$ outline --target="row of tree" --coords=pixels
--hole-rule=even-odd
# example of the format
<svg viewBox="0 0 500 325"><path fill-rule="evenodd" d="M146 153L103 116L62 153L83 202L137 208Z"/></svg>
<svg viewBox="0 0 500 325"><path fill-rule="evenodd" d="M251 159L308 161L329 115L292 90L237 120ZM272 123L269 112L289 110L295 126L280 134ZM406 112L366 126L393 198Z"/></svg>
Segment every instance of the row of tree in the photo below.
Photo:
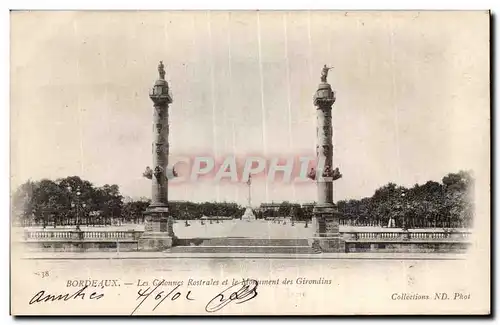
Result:
<svg viewBox="0 0 500 325"><path fill-rule="evenodd" d="M461 171L457 173L449 174L442 179L442 183L430 181L422 185L416 184L412 188L407 188L390 183L376 190L372 197L357 200L339 201L337 207L344 217L341 223L355 225L371 225L390 226L406 228L451 227L471 227L474 209L473 198L474 180L470 172Z"/></svg>
<svg viewBox="0 0 500 325"><path fill-rule="evenodd" d="M299 221L311 220L313 216L313 204L307 204L303 205L287 202L289 201L284 201L277 206L271 207L268 205L261 205L261 206L256 213L256 218L261 219L290 218Z"/></svg>
<svg viewBox="0 0 500 325"><path fill-rule="evenodd" d="M244 213L245 209L236 203L220 202L206 202L202 203L184 202L177 202L169 202L169 212L177 219L188 220L199 219L205 216L208 217L236 218L240 218Z"/></svg>
<svg viewBox="0 0 500 325"><path fill-rule="evenodd" d="M96 187L91 183L76 176L72 176L54 181L45 179L37 182L29 181L21 185L12 196L12 210L16 222L25 225L50 225L54 226L83 224L90 225L108 225L118 223L139 223L143 222L145 212L150 203L148 199L127 200L120 194L118 185L105 185L101 187ZM225 218L234 218L241 217L245 209L235 203L215 202L196 203L190 202L174 202L169 202L169 211L177 219L199 219L205 216L215 216Z"/></svg>
<svg viewBox="0 0 500 325"><path fill-rule="evenodd" d="M341 223L351 225L373 225L409 228L430 227L470 227L474 208L472 197L474 181L470 172L460 172L444 176L441 183L430 181L422 185L417 184L410 189L390 183L376 190L372 197L355 200L346 200L337 202L337 207L342 216ZM134 200L125 200L121 194L117 185L105 185L98 188L88 181L73 176L54 181L50 180L29 181L21 185L14 193L12 199L12 209L16 221L24 225L33 224L40 224L53 226L82 224L93 225L106 225L119 222L134 223L143 222L144 212L150 203L148 199ZM188 220L199 219L204 216L211 217L240 218L244 213L245 208L235 203L221 202L210 202L198 203L169 201L169 212L177 219ZM286 202L276 205L263 205L255 211L256 217L269 219L278 218L290 218L301 221L310 220L313 215L313 204L303 205Z"/></svg>
<svg viewBox="0 0 500 325"><path fill-rule="evenodd" d="M91 183L76 176L72 176L54 181L45 179L37 182L29 181L21 185L12 196L12 210L17 222L43 224L50 223L54 225L89 224L111 224L113 219L121 216L124 205L122 196L117 185L105 185L101 187L96 187Z"/></svg>

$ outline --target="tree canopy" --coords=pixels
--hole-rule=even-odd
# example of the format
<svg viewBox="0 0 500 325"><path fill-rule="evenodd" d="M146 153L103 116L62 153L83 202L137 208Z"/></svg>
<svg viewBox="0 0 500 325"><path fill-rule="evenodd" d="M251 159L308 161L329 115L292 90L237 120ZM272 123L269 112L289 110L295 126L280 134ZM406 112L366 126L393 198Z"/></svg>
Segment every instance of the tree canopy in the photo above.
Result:
<svg viewBox="0 0 500 325"><path fill-rule="evenodd" d="M395 222L396 227L410 228L429 227L471 227L473 211L473 178L471 172L461 171L457 173L451 173L442 178L442 183L429 181L422 185L416 184L412 188L407 188L390 183L376 190L372 197L355 200L344 200L337 203L339 211L343 214L347 224L360 225L388 225L390 218Z"/></svg>
<svg viewBox="0 0 500 325"><path fill-rule="evenodd" d="M388 225L391 219L397 227L415 228L422 227L471 227L474 208L473 200L474 180L471 172L461 171L457 173L451 173L443 177L441 182L429 181L422 185L416 184L409 189L393 183L389 183L377 189L371 197L359 199L344 200L337 202L337 207L342 216L341 223L356 225ZM98 187L77 176L71 176L54 181L45 179L38 181L28 181L17 188L12 197L12 210L15 222L26 224L60 225L85 224L110 224L114 222L142 222L144 212L150 203L148 199L126 199L121 195L118 185L108 184ZM170 201L169 210L175 219L191 220L205 217L240 218L244 213L245 208L233 202L211 202L195 203L187 201ZM297 220L310 220L313 215L314 204L301 205L285 201L278 204L263 204L255 211L257 218L291 218Z"/></svg>

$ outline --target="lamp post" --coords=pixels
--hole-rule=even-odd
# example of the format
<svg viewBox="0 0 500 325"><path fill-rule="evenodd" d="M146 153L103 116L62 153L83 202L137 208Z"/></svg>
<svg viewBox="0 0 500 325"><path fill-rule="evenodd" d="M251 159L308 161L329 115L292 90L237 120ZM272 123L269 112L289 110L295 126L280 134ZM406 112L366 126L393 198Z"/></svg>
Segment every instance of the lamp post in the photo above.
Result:
<svg viewBox="0 0 500 325"><path fill-rule="evenodd" d="M85 203L81 204L80 203L80 199L81 193L79 185L76 189L76 202L73 201L73 188L70 186L66 187L70 193L70 204L71 208L76 208L76 223L78 227L80 224L80 207L83 208L87 207Z"/></svg>
<svg viewBox="0 0 500 325"><path fill-rule="evenodd" d="M409 205L406 199L406 192L404 189L401 195L402 201L401 206L403 214L403 225L402 225L404 230L407 230L406 210L409 208Z"/></svg>

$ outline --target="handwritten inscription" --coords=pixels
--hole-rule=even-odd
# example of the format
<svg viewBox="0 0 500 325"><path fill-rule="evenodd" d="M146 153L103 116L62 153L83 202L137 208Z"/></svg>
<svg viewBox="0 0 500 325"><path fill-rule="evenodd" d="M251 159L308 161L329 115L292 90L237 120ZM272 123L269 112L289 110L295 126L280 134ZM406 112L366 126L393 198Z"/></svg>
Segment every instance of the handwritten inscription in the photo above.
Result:
<svg viewBox="0 0 500 325"><path fill-rule="evenodd" d="M83 300L87 298L91 300L98 300L104 297L104 293L93 292L89 294L85 291L89 286L86 286L73 293L53 294L46 293L44 289L38 292L30 299L29 304L31 305L37 303L51 302L60 301L66 301L79 299Z"/></svg>
<svg viewBox="0 0 500 325"><path fill-rule="evenodd" d="M154 312L159 306L177 301L190 302L195 300L195 296L189 286L202 286L219 285L219 280L192 280L188 281L189 285L185 289L182 282L171 285L176 281L172 281L153 279L153 286L148 286L148 281L144 281L138 280L137 285L138 289L136 298L137 304L130 315L134 315L139 309L150 308L150 312ZM206 300L200 302L205 304L205 312L212 313L219 311L232 303L237 304L241 304L249 301L258 296L257 288L260 282L252 279L244 279L240 281L233 279L232 285L217 294L206 303ZM95 291L92 287L98 285L89 280L83 283L85 285L74 292L52 293L42 290L33 295L29 301L29 305L44 303L61 302L87 300L98 300L104 297L104 293ZM118 282L110 280L109 286L120 286ZM73 286L72 281L68 281L68 287ZM222 284L227 284L229 280L224 280ZM107 287L102 284L102 288Z"/></svg>
<svg viewBox="0 0 500 325"><path fill-rule="evenodd" d="M138 289L137 298L139 302L131 313L132 316L141 308L145 308L147 302L152 302L151 311L155 311L162 304L179 300L184 301L194 301L195 299L192 290L182 290L182 284L178 284L172 289L164 290L165 280L157 281L155 286L145 287L146 282L138 281L138 285L144 288ZM205 311L212 313L220 310L231 303L241 304L254 299L258 294L257 292L258 282L254 280L249 279L239 282L233 282L233 285L225 289L212 298L205 306Z"/></svg>
<svg viewBox="0 0 500 325"><path fill-rule="evenodd" d="M238 304L244 303L253 299L258 295L257 291L258 283L257 281L249 279L237 283L226 289L217 295L206 305L205 310L208 312L215 312L223 308L233 302Z"/></svg>
<svg viewBox="0 0 500 325"><path fill-rule="evenodd" d="M142 299L132 312L131 315L134 315L136 311L140 308L143 303L150 298L157 302L152 311L156 310L165 300L174 301L178 299L192 301L190 300L194 300L191 296L191 291L189 291L184 295L180 289L181 285L178 285L171 290L167 292L163 290L158 290L163 284L165 280L161 280L155 287L150 287L143 289L139 289L138 294L137 300Z"/></svg>

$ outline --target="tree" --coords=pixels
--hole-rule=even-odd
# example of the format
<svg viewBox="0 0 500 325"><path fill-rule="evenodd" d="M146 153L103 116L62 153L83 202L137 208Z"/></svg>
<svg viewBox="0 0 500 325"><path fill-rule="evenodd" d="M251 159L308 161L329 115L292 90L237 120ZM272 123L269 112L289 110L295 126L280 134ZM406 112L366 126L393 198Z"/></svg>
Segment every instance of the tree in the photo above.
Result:
<svg viewBox="0 0 500 325"><path fill-rule="evenodd" d="M95 191L95 196L94 200L97 201L97 206L101 212L106 224L112 224L114 219L120 219L122 212L123 203L122 199L123 199L119 191L119 187L116 185L110 185L106 184Z"/></svg>
<svg viewBox="0 0 500 325"><path fill-rule="evenodd" d="M315 204L308 204L302 206L303 215L303 219L301 220L308 220L306 221L312 220L313 215L314 215L313 211L314 207Z"/></svg>
<svg viewBox="0 0 500 325"><path fill-rule="evenodd" d="M15 222L23 223L24 222L29 223L34 222L34 213L35 209L34 194L36 185L33 181L28 181L20 186L13 194L11 198L12 214Z"/></svg>
<svg viewBox="0 0 500 325"><path fill-rule="evenodd" d="M281 203L278 209L278 213L279 217L283 218L284 217L289 217L291 213L292 207L292 205L287 201L285 201Z"/></svg>
<svg viewBox="0 0 500 325"><path fill-rule="evenodd" d="M93 214L102 214L115 217L121 217L122 198L117 185L106 185L101 188L95 188L90 182L83 180L77 176L71 176L55 181L45 179L35 182L30 181L23 184L15 191L12 197L13 210L17 216L28 222L31 220L39 224L46 225L50 223L54 225L71 224L78 222L89 224L95 222Z"/></svg>
<svg viewBox="0 0 500 325"><path fill-rule="evenodd" d="M44 178L33 187L33 200L31 204L36 221L46 226L51 223L55 226L61 223L61 219L65 215L66 205L63 194L62 188L55 182Z"/></svg>
<svg viewBox="0 0 500 325"><path fill-rule="evenodd" d="M474 209L473 200L474 182L471 171L460 171L457 173L451 173L444 177L443 178L443 182L445 191L444 196L444 211L449 217L446 224L450 227L470 227L472 222L472 217Z"/></svg>
<svg viewBox="0 0 500 325"><path fill-rule="evenodd" d="M133 200L135 201L130 201L123 204L122 211L122 215L124 220L128 222L137 223L142 223L144 220L144 213L151 202L148 200Z"/></svg>
<svg viewBox="0 0 500 325"><path fill-rule="evenodd" d="M84 180L77 176L71 176L62 179L58 179L57 182L61 190L60 197L61 202L64 202L65 208L64 218L67 220L64 223L74 224L75 222L89 224L90 212L98 209L96 198L96 190L91 182Z"/></svg>
<svg viewBox="0 0 500 325"><path fill-rule="evenodd" d="M442 222L441 214L444 198L444 189L442 184L433 181L429 181L423 185L414 184L416 185L408 191L408 196L410 200L411 208L414 217L412 220L415 227L437 227L438 223Z"/></svg>

